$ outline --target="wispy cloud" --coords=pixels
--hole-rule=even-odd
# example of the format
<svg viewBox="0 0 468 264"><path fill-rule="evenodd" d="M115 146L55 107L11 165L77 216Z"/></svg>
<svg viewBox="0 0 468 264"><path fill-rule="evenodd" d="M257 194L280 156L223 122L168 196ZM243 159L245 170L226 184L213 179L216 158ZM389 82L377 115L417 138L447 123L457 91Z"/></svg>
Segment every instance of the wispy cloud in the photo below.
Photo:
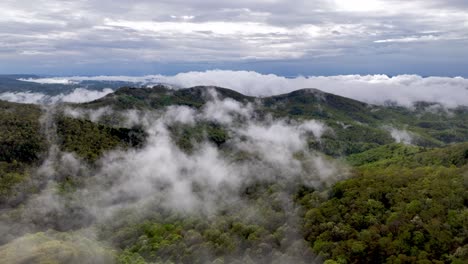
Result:
<svg viewBox="0 0 468 264"><path fill-rule="evenodd" d="M435 41L444 40L459 40L468 39L468 36L460 37L462 36L446 36L426 35L423 35L419 36L412 36L400 38L385 39L373 41L376 43L402 43L421 42Z"/></svg>
<svg viewBox="0 0 468 264"><path fill-rule="evenodd" d="M436 41L442 38L431 35L427 35L429 36L417 36L401 38L393 39L386 39L373 41L376 43L382 43L401 42L403 43L408 42L427 41Z"/></svg>

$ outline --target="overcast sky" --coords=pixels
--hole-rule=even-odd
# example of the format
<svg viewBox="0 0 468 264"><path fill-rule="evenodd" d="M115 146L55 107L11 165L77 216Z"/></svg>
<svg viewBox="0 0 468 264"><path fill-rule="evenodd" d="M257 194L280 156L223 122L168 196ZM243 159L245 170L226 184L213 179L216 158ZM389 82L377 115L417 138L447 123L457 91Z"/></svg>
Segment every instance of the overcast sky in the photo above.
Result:
<svg viewBox="0 0 468 264"><path fill-rule="evenodd" d="M109 75L172 74L193 70L221 69L238 70L252 70L263 73L273 73L286 76L309 75L365 74L410 74L448 76L468 76L468 1L464 0L305 0L301 1L279 0L157 0L73 0L0 0L0 73L33 73L55 75Z"/></svg>

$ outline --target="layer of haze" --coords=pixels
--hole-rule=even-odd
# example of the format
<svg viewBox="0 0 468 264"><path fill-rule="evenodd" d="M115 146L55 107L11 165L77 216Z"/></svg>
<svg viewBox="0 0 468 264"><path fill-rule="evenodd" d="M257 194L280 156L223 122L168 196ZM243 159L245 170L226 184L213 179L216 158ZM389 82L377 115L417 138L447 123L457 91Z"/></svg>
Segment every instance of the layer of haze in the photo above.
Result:
<svg viewBox="0 0 468 264"><path fill-rule="evenodd" d="M468 106L468 79L460 77L451 78L447 77L423 77L415 75L402 75L390 77L385 75L364 75L317 76L288 78L271 74L266 75L255 72L243 71L233 71L213 70L213 71L181 73L173 76L159 75L150 75L138 77L126 76L64 77L32 79L25 80L47 84L54 83L75 83L88 80L101 81L125 81L134 83L138 85L150 86L159 83L169 84L175 89L186 88L201 85L212 85L232 89L246 95L257 96L269 96L281 94L304 88L316 88L326 92L374 104L384 104L390 102L405 106L410 106L415 102L422 101L439 103L446 107ZM58 101L81 102L94 99L109 93L110 89L99 92L80 89L68 95L61 95L51 98L33 91L29 93L6 93L0 94L0 99L18 102L53 102Z"/></svg>

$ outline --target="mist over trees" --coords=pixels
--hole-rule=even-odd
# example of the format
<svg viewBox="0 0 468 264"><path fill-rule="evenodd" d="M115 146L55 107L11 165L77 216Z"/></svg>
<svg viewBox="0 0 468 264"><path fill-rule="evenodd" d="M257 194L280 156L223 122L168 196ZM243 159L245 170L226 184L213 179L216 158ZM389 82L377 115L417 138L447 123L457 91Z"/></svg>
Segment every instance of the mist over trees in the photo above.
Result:
<svg viewBox="0 0 468 264"><path fill-rule="evenodd" d="M373 105L312 89L299 90L288 94L261 98L247 96L228 89L204 86L176 90L160 84L152 88L122 88L97 100L83 103L64 103L41 106L0 101L0 207L0 258L10 263L377 263L465 263L468 259L468 215L467 204L468 128L465 123L468 118L467 107L435 108L431 102L415 104L411 108L394 105Z"/></svg>

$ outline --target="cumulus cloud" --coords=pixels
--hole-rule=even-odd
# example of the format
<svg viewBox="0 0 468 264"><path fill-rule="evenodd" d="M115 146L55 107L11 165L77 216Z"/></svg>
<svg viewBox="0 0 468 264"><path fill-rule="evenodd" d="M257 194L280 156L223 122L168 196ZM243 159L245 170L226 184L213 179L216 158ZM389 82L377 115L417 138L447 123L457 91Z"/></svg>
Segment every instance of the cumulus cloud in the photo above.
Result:
<svg viewBox="0 0 468 264"><path fill-rule="evenodd" d="M416 75L400 75L391 77L386 75L350 75L328 76L314 76L289 78L272 74L262 74L251 71L235 71L213 70L202 72L186 72L171 76L161 75L149 75L140 77L112 76L78 77L55 78L56 81L71 82L90 80L122 81L151 84L162 83L172 84L174 89L181 87L190 87L200 85L213 85L232 89L247 95L258 96L268 96L286 93L303 88L316 88L331 93L374 104L383 104L391 102L410 107L414 102L422 101L439 103L447 107L468 106L468 80L461 77L450 78L446 77L423 77ZM36 82L42 82L39 78Z"/></svg>

